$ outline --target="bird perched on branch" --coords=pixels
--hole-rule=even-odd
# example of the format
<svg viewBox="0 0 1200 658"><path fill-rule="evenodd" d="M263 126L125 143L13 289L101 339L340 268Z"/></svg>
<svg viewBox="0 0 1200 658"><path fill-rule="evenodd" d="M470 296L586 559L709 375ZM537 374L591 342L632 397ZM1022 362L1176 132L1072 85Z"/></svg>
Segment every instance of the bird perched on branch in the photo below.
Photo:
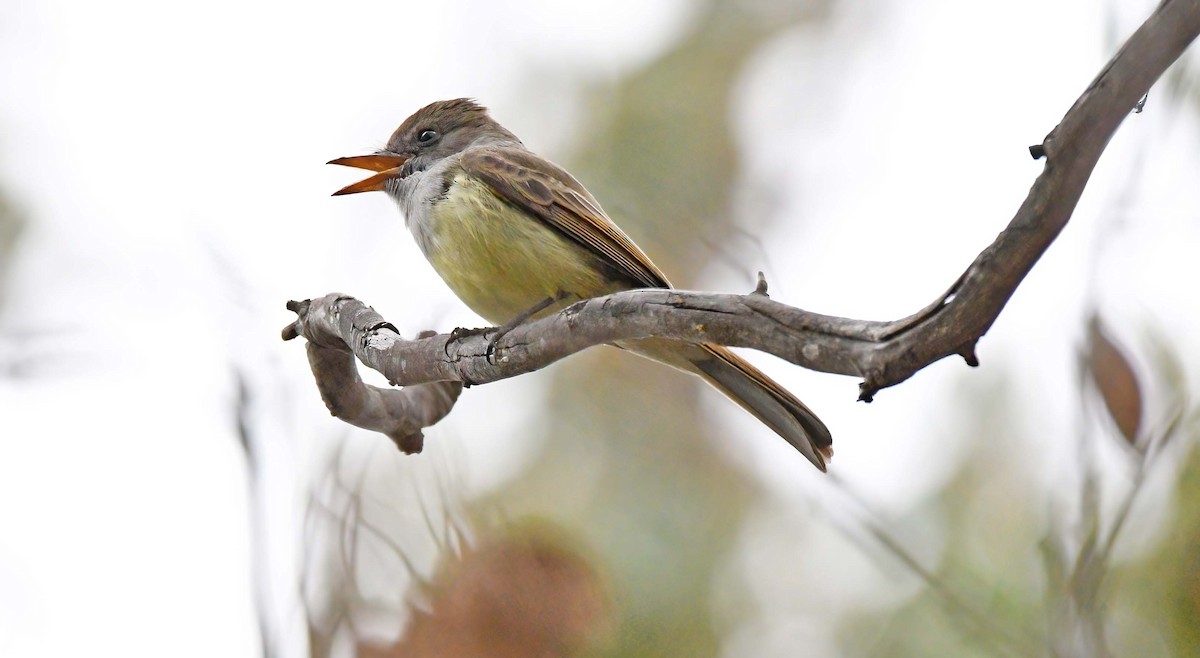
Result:
<svg viewBox="0 0 1200 658"><path fill-rule="evenodd" d="M397 202L422 252L440 276L464 303L489 322L508 326L553 312L577 301L632 288L671 288L666 276L607 215L593 196L569 172L529 151L516 136L492 119L485 108L466 98L432 103L406 119L378 153L334 159L330 162L377 172L338 191L337 195L383 190ZM702 377L785 439L823 472L832 453L830 432L818 417L787 390L723 346L653 338L618 342L618 347Z"/></svg>

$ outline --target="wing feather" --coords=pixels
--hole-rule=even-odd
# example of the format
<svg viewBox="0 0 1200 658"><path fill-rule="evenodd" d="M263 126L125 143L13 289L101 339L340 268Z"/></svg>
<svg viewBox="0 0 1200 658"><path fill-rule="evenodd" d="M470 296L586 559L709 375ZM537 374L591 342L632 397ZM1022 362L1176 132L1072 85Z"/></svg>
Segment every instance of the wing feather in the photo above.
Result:
<svg viewBox="0 0 1200 658"><path fill-rule="evenodd" d="M566 171L526 150L510 147L470 148L462 154L461 165L468 174L484 182L497 196L539 218L571 239L598 254L628 278L644 287L663 288L671 287L666 277L623 231L613 223L590 193Z"/></svg>

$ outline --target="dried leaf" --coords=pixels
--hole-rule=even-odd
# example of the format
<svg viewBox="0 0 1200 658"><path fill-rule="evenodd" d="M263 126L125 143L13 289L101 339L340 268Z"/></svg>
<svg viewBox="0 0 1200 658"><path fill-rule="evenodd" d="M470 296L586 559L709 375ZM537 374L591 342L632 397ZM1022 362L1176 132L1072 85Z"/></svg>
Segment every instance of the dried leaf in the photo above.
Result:
<svg viewBox="0 0 1200 658"><path fill-rule="evenodd" d="M1088 368L1107 409L1125 440L1136 447L1141 423L1143 403L1138 377L1125 353L1106 335L1097 318L1093 317L1089 325Z"/></svg>

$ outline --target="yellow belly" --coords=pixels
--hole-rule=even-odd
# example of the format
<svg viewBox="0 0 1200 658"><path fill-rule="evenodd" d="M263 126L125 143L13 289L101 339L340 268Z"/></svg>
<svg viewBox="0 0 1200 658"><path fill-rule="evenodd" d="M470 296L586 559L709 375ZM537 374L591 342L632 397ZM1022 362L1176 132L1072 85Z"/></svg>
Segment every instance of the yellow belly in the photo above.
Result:
<svg viewBox="0 0 1200 658"><path fill-rule="evenodd" d="M478 181L459 175L445 198L436 204L429 218L423 248L430 263L456 295L474 311L491 323L503 324L547 298L560 300L538 315L545 315L581 299L603 295L630 287L629 283L609 279L595 254L544 223L504 202Z"/></svg>

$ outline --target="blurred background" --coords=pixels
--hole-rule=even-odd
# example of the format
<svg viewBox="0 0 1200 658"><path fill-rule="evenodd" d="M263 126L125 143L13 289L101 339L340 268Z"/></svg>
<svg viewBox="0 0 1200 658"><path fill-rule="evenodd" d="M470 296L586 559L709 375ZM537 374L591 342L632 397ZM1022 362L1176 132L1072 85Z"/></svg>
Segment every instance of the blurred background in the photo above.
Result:
<svg viewBox="0 0 1200 658"><path fill-rule="evenodd" d="M47 0L0 7L0 575L0 656L367 656L866 656L1193 655L1200 643L1200 464L1195 387L1200 368L1195 248L1200 244L1200 110L1195 52L1174 66L1111 142L1073 219L978 346L979 369L948 358L862 405L854 379L809 372L760 354L747 355L821 414L835 435L836 457L827 476L702 382L607 348L588 351L530 375L467 390L448 418L426 432L425 453L405 457L385 438L333 420L317 395L300 342L280 342L287 302L341 290L371 304L406 334L481 324L433 275L386 196L328 197L358 174L322 163L379 148L402 119L431 100L474 96L537 152L569 168L679 287L746 293L762 269L775 299L818 312L884 321L909 314L939 295L1007 223L1044 165L1028 155L1156 3L1032 2L703 0L564 2L169 3Z"/></svg>

